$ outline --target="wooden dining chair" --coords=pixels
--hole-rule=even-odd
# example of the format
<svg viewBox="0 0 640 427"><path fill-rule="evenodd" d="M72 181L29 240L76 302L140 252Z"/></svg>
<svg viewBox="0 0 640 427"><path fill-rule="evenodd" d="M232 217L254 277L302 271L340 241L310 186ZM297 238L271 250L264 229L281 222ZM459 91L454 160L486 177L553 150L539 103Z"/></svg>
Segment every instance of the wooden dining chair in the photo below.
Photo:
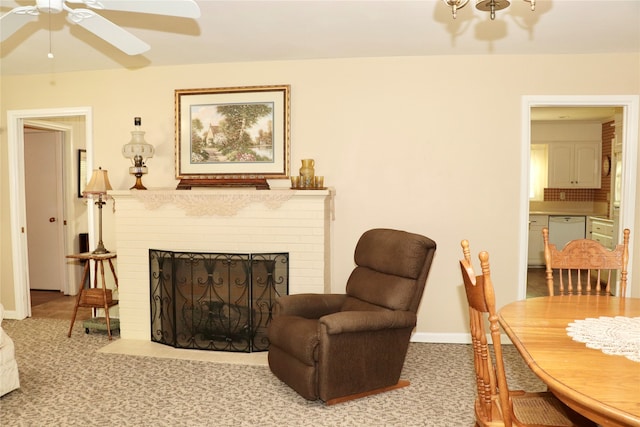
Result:
<svg viewBox="0 0 640 427"><path fill-rule="evenodd" d="M546 266L546 282L550 296L578 294L611 295L611 288L616 280L615 270L619 272L619 286L615 295L622 297L626 296L627 278L627 267L629 259L629 243L630 229L623 230L623 243L610 250L595 240L587 239L579 239L568 242L564 248L558 249L555 244L549 243L549 233L548 228L543 228L544 254Z"/></svg>
<svg viewBox="0 0 640 427"><path fill-rule="evenodd" d="M474 356L474 365L476 377L477 397L474 405L476 426L485 427L506 426L535 427L544 426L593 426L597 425L576 413L562 403L549 392L527 392L520 390L508 390L500 337L500 330L495 305L495 296L490 274L489 254L484 251L479 253L482 275L476 276L471 263L469 243L466 239L461 242L464 257L460 263L469 309L471 337ZM490 351L485 324L487 319L494 352Z"/></svg>

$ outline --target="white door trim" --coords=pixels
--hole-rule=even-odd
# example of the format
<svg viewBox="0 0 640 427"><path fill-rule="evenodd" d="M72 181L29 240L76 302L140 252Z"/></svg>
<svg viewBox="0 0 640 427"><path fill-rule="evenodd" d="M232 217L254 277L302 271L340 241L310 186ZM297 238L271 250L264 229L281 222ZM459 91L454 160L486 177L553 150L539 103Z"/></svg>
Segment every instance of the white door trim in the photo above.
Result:
<svg viewBox="0 0 640 427"><path fill-rule="evenodd" d="M615 231L618 233L618 241L622 241L622 232L626 227L634 231L636 196L635 182L637 174L637 166L636 162L638 146L639 115L640 95L596 95L592 96L522 96L522 129L520 207L521 216L520 229L520 246L518 288L518 300L526 298L528 236L529 210L529 178L531 122L531 107L573 106L607 106L623 108L623 169L619 229ZM630 260L628 267L628 284L632 281L633 260ZM633 256L634 239L632 238L629 245L629 254ZM631 286L627 286L627 297L631 291Z"/></svg>
<svg viewBox="0 0 640 427"><path fill-rule="evenodd" d="M73 108L42 109L36 110L11 110L7 112L8 157L9 181L9 186L11 210L11 227L15 312L6 311L6 318L23 319L31 314L29 291L27 244L25 231L26 225L26 214L24 168L24 122L33 119L43 119L56 117L85 116L85 126L87 158L87 170L92 171L92 107L75 107ZM93 209L88 210L89 231L93 229Z"/></svg>

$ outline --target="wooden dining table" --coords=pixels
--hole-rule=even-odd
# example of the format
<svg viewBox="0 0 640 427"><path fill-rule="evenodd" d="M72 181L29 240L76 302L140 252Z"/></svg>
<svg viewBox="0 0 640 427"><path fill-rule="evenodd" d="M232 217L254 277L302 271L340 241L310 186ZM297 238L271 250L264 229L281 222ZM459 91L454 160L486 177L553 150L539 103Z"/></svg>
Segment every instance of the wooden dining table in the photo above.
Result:
<svg viewBox="0 0 640 427"><path fill-rule="evenodd" d="M578 320L591 318L623 316L632 318L640 316L640 298L622 298L605 296L572 295L534 298L509 303L498 312L499 322L530 368L548 387L550 391L571 408L603 426L640 426L640 363L621 355L609 355L598 349L588 348L585 343L574 340L567 332L568 325Z"/></svg>

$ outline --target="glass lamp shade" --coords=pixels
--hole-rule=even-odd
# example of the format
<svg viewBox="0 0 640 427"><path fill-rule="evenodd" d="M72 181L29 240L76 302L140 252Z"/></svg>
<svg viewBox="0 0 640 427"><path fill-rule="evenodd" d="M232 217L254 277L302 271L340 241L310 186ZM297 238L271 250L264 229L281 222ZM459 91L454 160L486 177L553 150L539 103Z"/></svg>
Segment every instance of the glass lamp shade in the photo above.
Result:
<svg viewBox="0 0 640 427"><path fill-rule="evenodd" d="M126 144L122 148L122 153L125 158L130 158L135 165L136 157L140 157L142 162L145 159L153 157L154 151L154 147L150 144L145 141L144 136L145 132L143 131L136 130L131 132L132 136L131 140Z"/></svg>
<svg viewBox="0 0 640 427"><path fill-rule="evenodd" d="M140 130L141 122L141 117L135 117L134 122L135 130L131 132L131 140L123 146L122 151L123 156L132 160L135 167L144 167L144 159L153 157L154 151L154 147L145 141L144 136L145 132Z"/></svg>

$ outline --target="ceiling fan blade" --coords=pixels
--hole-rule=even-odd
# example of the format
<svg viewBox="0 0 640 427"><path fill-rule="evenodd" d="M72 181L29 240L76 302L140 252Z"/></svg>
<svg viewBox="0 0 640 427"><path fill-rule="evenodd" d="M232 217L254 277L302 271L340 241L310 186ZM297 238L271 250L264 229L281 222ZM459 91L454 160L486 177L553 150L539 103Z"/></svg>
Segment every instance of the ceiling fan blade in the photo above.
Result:
<svg viewBox="0 0 640 427"><path fill-rule="evenodd" d="M150 49L149 45L132 34L115 24L92 11L87 9L74 9L73 12L69 12L67 19L70 23L77 24L81 26L114 46L129 55L135 55L143 53Z"/></svg>
<svg viewBox="0 0 640 427"><path fill-rule="evenodd" d="M178 17L197 18L201 15L199 5L193 0L65 0L70 3L81 3L94 9L114 10L118 11L143 13L165 15Z"/></svg>
<svg viewBox="0 0 640 427"><path fill-rule="evenodd" d="M26 24L37 19L38 9L34 6L26 6L22 7L18 7L13 9L1 17L0 18L0 43L13 34Z"/></svg>

